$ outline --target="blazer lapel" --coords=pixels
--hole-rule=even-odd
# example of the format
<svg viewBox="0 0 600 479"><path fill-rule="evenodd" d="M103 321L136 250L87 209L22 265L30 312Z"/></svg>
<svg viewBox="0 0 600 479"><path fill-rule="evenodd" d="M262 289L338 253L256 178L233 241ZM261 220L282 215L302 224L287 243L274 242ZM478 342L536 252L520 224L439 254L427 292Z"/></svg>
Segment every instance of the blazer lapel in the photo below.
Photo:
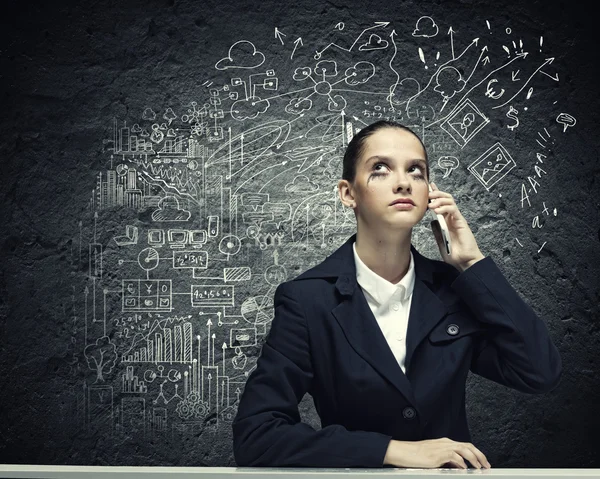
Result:
<svg viewBox="0 0 600 479"><path fill-rule="evenodd" d="M420 343L447 312L447 308L439 298L416 274L412 300L409 315L406 345L405 370L409 373L411 361L416 350Z"/></svg>
<svg viewBox="0 0 600 479"><path fill-rule="evenodd" d="M416 404L412 388L408 379L398 364L358 284L355 278L341 276L335 286L350 293L331 311L344 332L348 341L358 354L391 383L406 397L411 404ZM352 288L351 292L348 286Z"/></svg>
<svg viewBox="0 0 600 479"><path fill-rule="evenodd" d="M320 277L338 278L335 285L341 295L341 300L331 311L344 332L348 341L358 354L400 391L410 403L417 407L412 386L397 362L378 324L356 279L356 271L352 247L357 235L353 235L337 250L322 263L297 277L296 280ZM410 372L410 362L419 345L433 327L447 312L447 308L439 297L433 292L434 284L435 263L421 255L411 244L411 249L415 262L415 282L408 323L405 364L406 372Z"/></svg>

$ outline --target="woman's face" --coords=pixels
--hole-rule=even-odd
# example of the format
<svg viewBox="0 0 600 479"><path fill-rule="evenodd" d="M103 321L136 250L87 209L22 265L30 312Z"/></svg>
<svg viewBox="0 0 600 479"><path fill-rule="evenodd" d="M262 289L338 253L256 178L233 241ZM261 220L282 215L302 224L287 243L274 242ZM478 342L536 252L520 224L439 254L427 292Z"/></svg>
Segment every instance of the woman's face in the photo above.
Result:
<svg viewBox="0 0 600 479"><path fill-rule="evenodd" d="M355 209L358 224L362 223L376 229L404 229L411 228L419 222L427 212L429 195L425 152L418 138L408 131L397 128L381 128L366 139L361 157L357 161L355 179L348 186L346 194L347 204ZM411 207L400 207L392 204L399 199L410 199L415 204Z"/></svg>

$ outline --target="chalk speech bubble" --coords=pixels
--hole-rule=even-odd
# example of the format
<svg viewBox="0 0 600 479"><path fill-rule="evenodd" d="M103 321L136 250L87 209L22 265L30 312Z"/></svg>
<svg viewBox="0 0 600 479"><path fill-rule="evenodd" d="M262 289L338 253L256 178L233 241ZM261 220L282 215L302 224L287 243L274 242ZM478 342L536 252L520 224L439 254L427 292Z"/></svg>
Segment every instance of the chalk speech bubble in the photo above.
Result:
<svg viewBox="0 0 600 479"><path fill-rule="evenodd" d="M274 218L272 213L269 213L257 211L255 212L246 212L242 213L242 218L245 223L249 223L260 224L267 221L273 221Z"/></svg>
<svg viewBox="0 0 600 479"><path fill-rule="evenodd" d="M291 217L292 209L290 204L284 203L265 203L263 207L263 212L272 214L277 227L280 228L281 223L284 221L288 221Z"/></svg>
<svg viewBox="0 0 600 479"><path fill-rule="evenodd" d="M444 174L443 178L448 177L452 171L456 169L459 165L459 161L456 157L450 156L443 156L438 159L438 165L444 170Z"/></svg>
<svg viewBox="0 0 600 479"><path fill-rule="evenodd" d="M262 193L246 192L241 195L242 205L244 206L248 206L252 207L256 210L258 206L268 201L269 199L269 193Z"/></svg>
<svg viewBox="0 0 600 479"><path fill-rule="evenodd" d="M576 119L572 116L569 114L565 113L561 113L557 116L556 120L559 124L563 125L563 132L566 132L567 128L570 127L574 126L576 123Z"/></svg>

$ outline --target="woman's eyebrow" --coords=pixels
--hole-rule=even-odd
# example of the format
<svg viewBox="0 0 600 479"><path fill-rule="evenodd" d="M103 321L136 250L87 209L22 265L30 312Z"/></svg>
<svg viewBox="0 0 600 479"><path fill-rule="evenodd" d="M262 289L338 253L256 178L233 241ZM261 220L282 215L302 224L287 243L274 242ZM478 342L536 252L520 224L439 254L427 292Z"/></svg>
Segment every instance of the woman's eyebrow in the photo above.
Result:
<svg viewBox="0 0 600 479"><path fill-rule="evenodd" d="M369 165L372 161L379 161L383 160L386 161L393 162L392 158L386 156L376 155L371 157L366 160L365 165ZM413 159L406 161L411 164L415 162L421 164L425 169L427 165L426 161L420 158L415 158L417 159Z"/></svg>

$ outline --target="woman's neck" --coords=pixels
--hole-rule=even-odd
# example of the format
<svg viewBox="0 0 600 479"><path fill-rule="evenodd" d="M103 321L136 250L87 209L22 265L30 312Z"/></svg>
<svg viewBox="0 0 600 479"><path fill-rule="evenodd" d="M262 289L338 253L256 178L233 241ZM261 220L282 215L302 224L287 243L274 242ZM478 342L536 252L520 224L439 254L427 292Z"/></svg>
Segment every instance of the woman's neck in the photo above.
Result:
<svg viewBox="0 0 600 479"><path fill-rule="evenodd" d="M400 281L406 274L410 265L410 255L411 237L412 229L389 233L374 235L370 233L364 234L359 227L356 237L356 251L362 262L371 270L388 281L394 284Z"/></svg>

